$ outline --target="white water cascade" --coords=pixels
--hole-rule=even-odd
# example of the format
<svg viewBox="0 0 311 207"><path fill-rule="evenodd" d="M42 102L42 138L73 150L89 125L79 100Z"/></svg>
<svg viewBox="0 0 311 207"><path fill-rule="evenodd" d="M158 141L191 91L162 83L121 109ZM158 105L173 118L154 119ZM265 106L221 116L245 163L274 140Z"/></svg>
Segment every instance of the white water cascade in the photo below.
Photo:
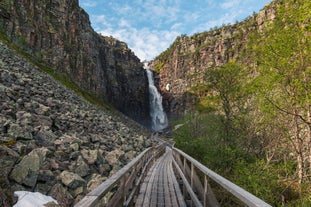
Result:
<svg viewBox="0 0 311 207"><path fill-rule="evenodd" d="M154 131L160 131L167 127L168 123L167 117L166 114L163 109L162 102L162 97L160 93L158 91L154 84L153 74L149 67L147 62L144 63L144 67L146 70L148 79L149 87L149 93L150 101L149 99L150 105L150 113L152 121L151 126Z"/></svg>

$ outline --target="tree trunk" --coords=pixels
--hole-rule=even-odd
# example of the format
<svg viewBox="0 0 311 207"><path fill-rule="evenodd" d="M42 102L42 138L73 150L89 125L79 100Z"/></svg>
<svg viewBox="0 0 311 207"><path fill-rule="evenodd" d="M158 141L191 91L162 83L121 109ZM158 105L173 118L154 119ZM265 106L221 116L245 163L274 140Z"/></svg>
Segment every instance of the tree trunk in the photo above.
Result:
<svg viewBox="0 0 311 207"><path fill-rule="evenodd" d="M302 183L303 182L304 172L303 154L303 147L301 143L300 136L300 130L298 118L295 115L294 120L294 124L295 132L294 137L295 135L294 141L295 139L295 145L297 156L297 167L298 179L298 183Z"/></svg>

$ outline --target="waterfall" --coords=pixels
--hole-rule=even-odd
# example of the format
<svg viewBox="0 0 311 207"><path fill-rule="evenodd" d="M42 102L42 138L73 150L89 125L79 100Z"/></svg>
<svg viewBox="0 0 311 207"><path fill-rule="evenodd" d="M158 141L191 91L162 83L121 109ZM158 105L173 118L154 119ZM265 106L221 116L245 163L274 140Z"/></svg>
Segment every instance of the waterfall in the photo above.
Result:
<svg viewBox="0 0 311 207"><path fill-rule="evenodd" d="M151 126L154 131L158 131L162 130L167 127L168 123L167 117L166 114L163 109L162 102L162 97L160 93L158 91L154 84L153 74L149 67L147 62L144 63L144 68L146 69L148 80L149 86L149 90L150 114L152 121Z"/></svg>

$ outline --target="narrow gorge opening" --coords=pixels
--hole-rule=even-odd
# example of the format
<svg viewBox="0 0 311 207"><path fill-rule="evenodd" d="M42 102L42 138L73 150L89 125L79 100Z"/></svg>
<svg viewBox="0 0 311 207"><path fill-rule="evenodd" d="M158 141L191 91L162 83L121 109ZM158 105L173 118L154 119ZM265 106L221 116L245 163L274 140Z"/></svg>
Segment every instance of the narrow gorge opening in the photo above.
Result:
<svg viewBox="0 0 311 207"><path fill-rule="evenodd" d="M154 83L153 72L151 71L149 66L147 62L144 63L144 68L146 71L148 79L149 91L149 98L150 110L151 122L151 126L152 130L156 131L160 131L164 129L168 126L168 121L167 116L164 110L163 111L162 101L162 97L158 90L157 89Z"/></svg>

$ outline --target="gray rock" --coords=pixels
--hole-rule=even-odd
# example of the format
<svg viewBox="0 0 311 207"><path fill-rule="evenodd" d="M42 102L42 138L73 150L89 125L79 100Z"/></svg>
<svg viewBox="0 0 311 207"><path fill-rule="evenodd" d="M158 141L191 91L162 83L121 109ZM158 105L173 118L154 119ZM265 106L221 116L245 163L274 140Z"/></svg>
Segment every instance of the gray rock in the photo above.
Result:
<svg viewBox="0 0 311 207"><path fill-rule="evenodd" d="M112 166L117 164L118 162L119 157L122 155L124 155L124 152L123 151L119 149L116 149L112 151L107 153L107 156L106 154L105 158L108 162L111 166L112 164Z"/></svg>
<svg viewBox="0 0 311 207"><path fill-rule="evenodd" d="M74 143L70 145L70 149L74 152L78 151L79 149L79 144L78 143Z"/></svg>
<svg viewBox="0 0 311 207"><path fill-rule="evenodd" d="M18 111L16 114L16 119L17 123L23 126L31 125L33 122L33 115L31 113L23 111Z"/></svg>
<svg viewBox="0 0 311 207"><path fill-rule="evenodd" d="M29 128L18 126L20 125L15 124L11 124L8 131L8 135L9 135L17 139L18 140L29 140L33 139L33 137Z"/></svg>
<svg viewBox="0 0 311 207"><path fill-rule="evenodd" d="M84 159L88 161L86 162L90 165L94 164L97 160L98 162L100 158L98 157L100 157L98 151L99 150L82 150L81 153Z"/></svg>
<svg viewBox="0 0 311 207"><path fill-rule="evenodd" d="M33 124L35 128L48 129L50 129L52 126L53 122L51 118L47 116L40 115L36 115L38 116L35 116L34 122Z"/></svg>
<svg viewBox="0 0 311 207"><path fill-rule="evenodd" d="M46 115L47 113L50 109L51 108L42 104L39 104L38 108L35 109L35 113L41 115Z"/></svg>
<svg viewBox="0 0 311 207"><path fill-rule="evenodd" d="M85 163L81 156L80 156L77 161L77 163L75 167L75 173L82 177L87 176L89 174L90 170L90 169L88 165L88 164Z"/></svg>
<svg viewBox="0 0 311 207"><path fill-rule="evenodd" d="M9 173L12 169L16 161L18 160L19 156L16 152L9 148L5 146L1 146L0 144L0 160L1 176L7 178L7 177Z"/></svg>
<svg viewBox="0 0 311 207"><path fill-rule="evenodd" d="M130 161L134 159L136 155L135 151L131 150L133 151L129 151L125 153L125 158Z"/></svg>
<svg viewBox="0 0 311 207"><path fill-rule="evenodd" d="M21 160L21 162L16 165L10 175L10 178L20 184L23 184L30 187L34 187L37 181L38 176L40 168L45 160L48 149L46 148L40 148L32 151Z"/></svg>
<svg viewBox="0 0 311 207"><path fill-rule="evenodd" d="M60 175L61 180L63 184L72 189L75 189L79 187L84 186L86 185L86 181L77 174L67 171L63 171Z"/></svg>
<svg viewBox="0 0 311 207"><path fill-rule="evenodd" d="M89 192L93 190L108 178L106 177L104 177L98 174L93 174L91 177L90 181L87 184L87 191Z"/></svg>
<svg viewBox="0 0 311 207"><path fill-rule="evenodd" d="M64 186L61 185L63 184L58 183L54 185L49 193L50 196L57 200L60 206L72 206L74 200L72 196Z"/></svg>
<svg viewBox="0 0 311 207"><path fill-rule="evenodd" d="M36 141L37 139L38 144L45 147L52 146L57 137L52 131L48 130L45 130L44 129L40 130L35 136Z"/></svg>

